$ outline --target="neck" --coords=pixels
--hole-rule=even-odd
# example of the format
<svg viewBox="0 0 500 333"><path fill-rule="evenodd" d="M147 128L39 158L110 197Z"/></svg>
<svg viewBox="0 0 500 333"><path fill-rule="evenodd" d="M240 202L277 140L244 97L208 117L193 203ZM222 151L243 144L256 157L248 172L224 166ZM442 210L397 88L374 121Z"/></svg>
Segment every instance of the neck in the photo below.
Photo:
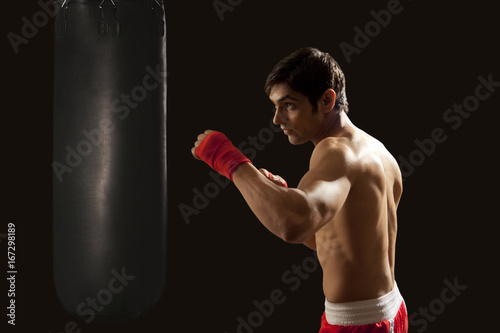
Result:
<svg viewBox="0 0 500 333"><path fill-rule="evenodd" d="M342 111L338 113L336 112L331 112L326 115L324 119L321 127L316 136L312 141L315 146L321 141L327 137L336 137L341 136L345 128L351 123L348 117L345 112Z"/></svg>

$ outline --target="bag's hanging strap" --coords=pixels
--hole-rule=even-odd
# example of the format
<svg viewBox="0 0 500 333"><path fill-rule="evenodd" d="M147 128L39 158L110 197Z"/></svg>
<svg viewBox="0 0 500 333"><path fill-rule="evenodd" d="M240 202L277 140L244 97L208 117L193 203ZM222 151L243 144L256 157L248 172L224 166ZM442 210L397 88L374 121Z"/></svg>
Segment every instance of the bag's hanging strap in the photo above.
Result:
<svg viewBox="0 0 500 333"><path fill-rule="evenodd" d="M151 8L153 12L153 24L157 26L158 27L158 31L160 36L163 37L165 36L165 28L164 26L165 24L163 4L163 0L150 0L151 6Z"/></svg>
<svg viewBox="0 0 500 333"><path fill-rule="evenodd" d="M99 6L99 8L102 8L104 3L108 0L102 0ZM109 0L113 6L115 8L116 8L116 4L113 0Z"/></svg>
<svg viewBox="0 0 500 333"><path fill-rule="evenodd" d="M57 38L61 38L65 37L66 33L66 12L68 8L68 0L57 0L55 1L57 16L56 14L55 21L55 37Z"/></svg>
<svg viewBox="0 0 500 333"><path fill-rule="evenodd" d="M115 1L109 0L110 4L106 5L108 0L102 0L99 6L101 13L98 26L99 31L99 35L104 36L119 36L120 32L120 24L116 16L116 11L117 7Z"/></svg>

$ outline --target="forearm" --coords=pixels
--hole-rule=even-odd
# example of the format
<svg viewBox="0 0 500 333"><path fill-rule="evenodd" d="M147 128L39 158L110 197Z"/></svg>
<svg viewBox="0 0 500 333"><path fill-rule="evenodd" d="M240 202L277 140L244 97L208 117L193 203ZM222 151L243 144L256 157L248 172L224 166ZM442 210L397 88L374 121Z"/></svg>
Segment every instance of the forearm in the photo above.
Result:
<svg viewBox="0 0 500 333"><path fill-rule="evenodd" d="M250 163L246 163L239 166L234 173L233 180L236 186L249 206L256 216L267 229L277 236L290 243L301 243L311 236L311 219L313 214L304 192L300 190L279 186L270 181L264 176Z"/></svg>

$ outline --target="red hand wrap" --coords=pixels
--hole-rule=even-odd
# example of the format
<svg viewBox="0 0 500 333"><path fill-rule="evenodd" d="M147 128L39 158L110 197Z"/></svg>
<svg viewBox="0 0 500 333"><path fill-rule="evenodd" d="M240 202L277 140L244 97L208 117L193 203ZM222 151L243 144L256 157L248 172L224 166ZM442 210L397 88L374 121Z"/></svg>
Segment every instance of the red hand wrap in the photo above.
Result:
<svg viewBox="0 0 500 333"><path fill-rule="evenodd" d="M197 148L195 152L197 156L201 158L205 162L216 171L225 176L231 180L234 172L239 165L243 163L252 163L249 159L238 150L224 134L216 131L213 131L205 137L205 138Z"/></svg>

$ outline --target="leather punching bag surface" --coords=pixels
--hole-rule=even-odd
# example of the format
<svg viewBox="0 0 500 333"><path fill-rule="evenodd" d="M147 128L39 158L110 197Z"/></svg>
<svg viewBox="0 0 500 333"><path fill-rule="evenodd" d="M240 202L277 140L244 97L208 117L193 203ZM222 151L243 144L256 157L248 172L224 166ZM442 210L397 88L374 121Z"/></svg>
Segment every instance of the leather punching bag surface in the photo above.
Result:
<svg viewBox="0 0 500 333"><path fill-rule="evenodd" d="M165 283L166 213L166 32L163 0L59 0L54 3L59 10L55 19L55 68L53 130L53 258L55 287L62 305L67 312L87 322L117 322L136 317L146 312L161 296Z"/></svg>

